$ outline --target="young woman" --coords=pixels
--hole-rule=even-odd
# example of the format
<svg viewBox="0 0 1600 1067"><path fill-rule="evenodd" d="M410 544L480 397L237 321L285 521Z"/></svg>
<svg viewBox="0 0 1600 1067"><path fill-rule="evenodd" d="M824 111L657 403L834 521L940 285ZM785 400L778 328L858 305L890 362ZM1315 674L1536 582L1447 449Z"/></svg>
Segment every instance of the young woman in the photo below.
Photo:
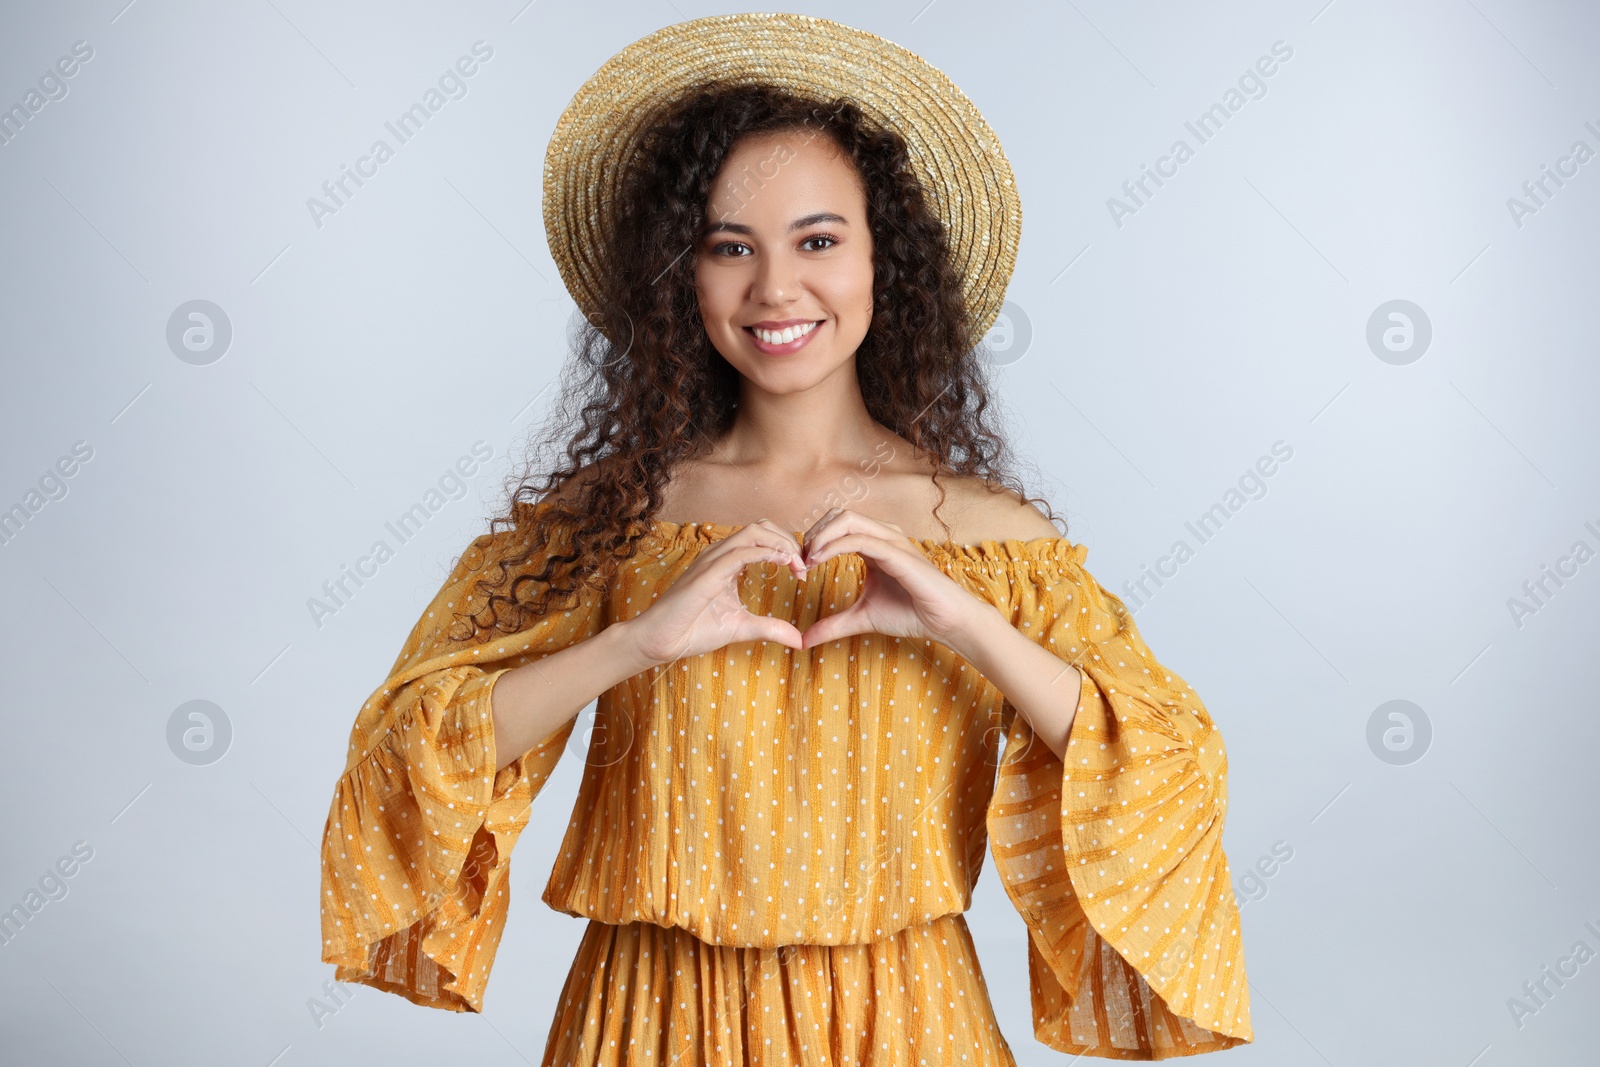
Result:
<svg viewBox="0 0 1600 1067"><path fill-rule="evenodd" d="M1237 909L1222 844L1227 756L1200 698L1150 654L1122 603L1084 570L1085 547L1068 542L1009 475L977 350L1010 270L1018 221L1003 155L940 170L900 130L961 140L993 135L926 62L869 34L799 15L737 15L672 26L623 52L577 96L552 144L546 204L556 262L590 320L570 382L588 392L563 465L515 493L506 525L473 541L358 718L323 840L323 957L338 974L431 1006L478 1012L508 907L510 852L583 707L599 700L580 793L542 899L589 924L555 1009L544 1064L1012 1064L964 918L988 843L1006 891L1030 929L1029 974L1035 1035L1060 1051L1143 1060L1225 1049L1252 1040ZM952 205L975 176L1004 174L984 187L1009 217L978 222ZM625 150L597 148L585 133L620 114L636 116ZM612 196L590 197L589 167L611 167ZM834 55L842 69L825 76L794 57ZM966 123L940 133L941 113Z"/></svg>

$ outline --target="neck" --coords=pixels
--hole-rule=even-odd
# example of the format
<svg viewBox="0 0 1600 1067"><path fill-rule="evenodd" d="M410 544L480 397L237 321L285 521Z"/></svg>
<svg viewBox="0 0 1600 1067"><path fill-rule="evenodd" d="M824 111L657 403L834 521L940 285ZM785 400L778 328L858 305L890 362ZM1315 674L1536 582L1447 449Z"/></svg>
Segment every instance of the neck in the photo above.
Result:
<svg viewBox="0 0 1600 1067"><path fill-rule="evenodd" d="M805 392L773 393L752 384L747 378L742 384L735 421L716 447L717 460L735 467L756 468L798 482L841 465L855 466L887 437L884 429L874 420L865 405L852 362Z"/></svg>

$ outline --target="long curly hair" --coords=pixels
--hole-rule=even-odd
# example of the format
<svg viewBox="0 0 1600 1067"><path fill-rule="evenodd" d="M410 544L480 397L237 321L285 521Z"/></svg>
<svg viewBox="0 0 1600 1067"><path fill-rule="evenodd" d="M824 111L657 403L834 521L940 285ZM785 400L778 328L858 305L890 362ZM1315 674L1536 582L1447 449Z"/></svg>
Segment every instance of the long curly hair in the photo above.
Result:
<svg viewBox="0 0 1600 1067"><path fill-rule="evenodd" d="M491 544L510 528L493 560L495 577L478 580L475 612L456 612L473 626L462 640L519 632L553 608L570 608L584 585L599 591L649 531L674 467L706 454L734 422L740 377L712 345L700 314L692 254L702 235L712 183L735 144L748 135L781 131L827 135L853 164L863 184L874 250L874 305L869 330L856 352L856 370L865 406L875 421L903 437L932 469L940 506L946 497L940 476L979 476L992 492L1005 485L1059 521L1047 501L1029 496L1014 474L1007 442L991 424L987 365L971 332L959 277L951 264L947 235L913 170L903 136L873 123L851 98L812 99L772 86L710 82L660 104L638 140L641 150L621 180L613 230L603 252L605 288L590 319L579 321L558 401L521 474L508 478L508 508L491 520ZM565 441L565 458L547 457ZM537 487L529 475L546 471Z"/></svg>

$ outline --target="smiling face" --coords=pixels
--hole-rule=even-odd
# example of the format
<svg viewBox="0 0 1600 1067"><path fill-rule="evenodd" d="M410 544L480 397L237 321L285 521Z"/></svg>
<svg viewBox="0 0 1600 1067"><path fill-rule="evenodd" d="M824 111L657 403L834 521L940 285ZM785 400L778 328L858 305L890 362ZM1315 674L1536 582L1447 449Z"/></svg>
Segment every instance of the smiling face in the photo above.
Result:
<svg viewBox="0 0 1600 1067"><path fill-rule="evenodd" d="M706 226L696 252L695 281L703 321L714 348L752 385L778 394L807 389L852 361L871 321L873 297L873 244L868 225L864 190L852 164L828 135L796 130L749 135L735 145L717 176L708 199Z"/></svg>

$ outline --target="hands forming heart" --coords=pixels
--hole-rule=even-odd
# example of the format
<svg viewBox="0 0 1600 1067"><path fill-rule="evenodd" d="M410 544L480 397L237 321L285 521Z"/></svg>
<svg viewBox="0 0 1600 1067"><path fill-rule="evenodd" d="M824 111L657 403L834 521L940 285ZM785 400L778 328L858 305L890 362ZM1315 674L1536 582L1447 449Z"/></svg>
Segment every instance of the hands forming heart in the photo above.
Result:
<svg viewBox="0 0 1600 1067"><path fill-rule="evenodd" d="M806 532L803 549L788 530L765 518L711 544L657 601L627 624L635 630L641 652L650 660L663 663L745 641L769 640L800 650L861 633L946 642L985 604L931 563L896 524L878 521L849 509L831 509ZM866 563L866 574L857 598L845 610L817 619L803 633L789 621L750 613L739 598L738 585L746 565L773 561L787 566L802 581L812 567L843 553L858 553Z"/></svg>

